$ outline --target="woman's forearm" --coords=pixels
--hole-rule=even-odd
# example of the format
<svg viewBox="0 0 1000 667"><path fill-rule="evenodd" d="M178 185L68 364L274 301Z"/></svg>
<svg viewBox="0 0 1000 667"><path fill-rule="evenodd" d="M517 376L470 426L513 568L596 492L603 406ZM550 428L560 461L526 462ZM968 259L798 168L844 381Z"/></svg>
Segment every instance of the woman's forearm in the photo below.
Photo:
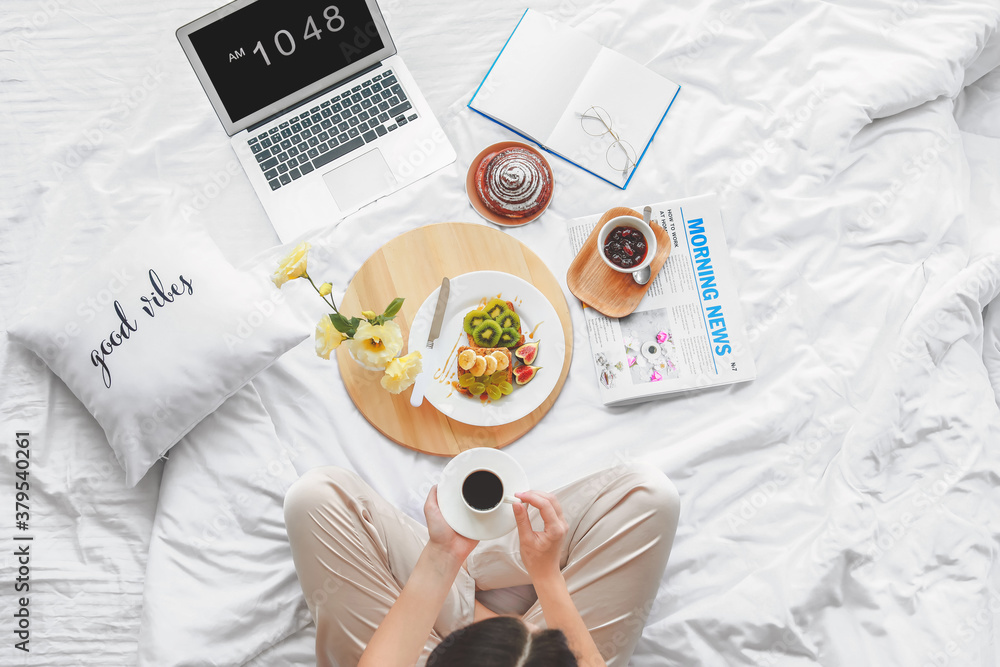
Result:
<svg viewBox="0 0 1000 667"><path fill-rule="evenodd" d="M400 595L372 637L361 657L357 667L411 667L417 661L463 562L458 557L435 549L429 543L422 552Z"/></svg>
<svg viewBox="0 0 1000 667"><path fill-rule="evenodd" d="M547 628L561 630L566 636L570 648L576 655L581 667L607 667L605 662L598 649L571 597L561 572L557 571L549 575L539 578L533 582L546 623Z"/></svg>

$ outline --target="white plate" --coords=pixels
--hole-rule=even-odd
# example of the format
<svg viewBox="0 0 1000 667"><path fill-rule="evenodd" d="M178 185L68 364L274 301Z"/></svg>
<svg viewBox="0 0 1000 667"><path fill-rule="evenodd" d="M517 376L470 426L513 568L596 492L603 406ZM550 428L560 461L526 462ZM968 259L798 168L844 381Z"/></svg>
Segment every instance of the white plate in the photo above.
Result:
<svg viewBox="0 0 1000 667"><path fill-rule="evenodd" d="M475 426L496 426L513 422L529 414L543 403L556 386L564 363L565 341L561 322L554 308L540 291L520 278L506 273L491 271L478 271L458 276L450 280L450 295L440 335L432 352L425 347L440 288L431 293L419 308L411 325L408 342L408 351L420 350L424 356L424 371L432 374L428 382L425 397L437 410L454 420ZM512 393L496 401L484 401L459 392L451 383L457 381L457 348L469 345L463 326L465 314L478 307L483 298L488 300L498 296L513 303L527 342L540 342L537 359L532 363L541 369L529 383L523 386L515 384Z"/></svg>
<svg viewBox="0 0 1000 667"><path fill-rule="evenodd" d="M470 510L462 498L461 489L466 477L474 471L485 469L495 472L503 483L505 496L530 490L525 472L515 459L501 451L491 448L474 448L463 452L453 458L444 469L438 485L438 503L444 520L458 533L468 538L482 541L497 538L507 534L516 527L512 506L504 503L488 516Z"/></svg>

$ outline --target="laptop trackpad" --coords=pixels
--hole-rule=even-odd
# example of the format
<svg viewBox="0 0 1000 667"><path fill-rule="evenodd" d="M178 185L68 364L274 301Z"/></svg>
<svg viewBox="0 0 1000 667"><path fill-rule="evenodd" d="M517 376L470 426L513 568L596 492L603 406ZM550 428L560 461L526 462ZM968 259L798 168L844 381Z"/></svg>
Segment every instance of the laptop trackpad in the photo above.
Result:
<svg viewBox="0 0 1000 667"><path fill-rule="evenodd" d="M394 189L396 184L396 180L379 150L375 149L324 174L323 179L341 211L350 211L365 205Z"/></svg>

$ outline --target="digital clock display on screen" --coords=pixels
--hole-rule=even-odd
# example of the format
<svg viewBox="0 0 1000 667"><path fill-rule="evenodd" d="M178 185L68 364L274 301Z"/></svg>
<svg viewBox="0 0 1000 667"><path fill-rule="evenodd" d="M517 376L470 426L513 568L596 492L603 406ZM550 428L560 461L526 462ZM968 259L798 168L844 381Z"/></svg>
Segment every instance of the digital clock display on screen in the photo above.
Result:
<svg viewBox="0 0 1000 667"><path fill-rule="evenodd" d="M365 0L259 0L192 33L189 38L231 119L236 122L332 73L380 50L384 46Z"/></svg>

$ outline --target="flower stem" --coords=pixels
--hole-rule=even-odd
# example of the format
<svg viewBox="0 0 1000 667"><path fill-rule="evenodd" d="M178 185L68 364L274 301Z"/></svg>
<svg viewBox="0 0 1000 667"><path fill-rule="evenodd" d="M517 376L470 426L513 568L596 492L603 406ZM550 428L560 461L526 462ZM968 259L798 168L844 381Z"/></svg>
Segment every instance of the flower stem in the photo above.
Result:
<svg viewBox="0 0 1000 667"><path fill-rule="evenodd" d="M322 294L315 284L310 276L306 273L302 274L310 283L314 289L320 296L323 300L331 306L334 312L339 314L339 311L336 306L334 302L331 293L329 300L325 297Z"/></svg>

